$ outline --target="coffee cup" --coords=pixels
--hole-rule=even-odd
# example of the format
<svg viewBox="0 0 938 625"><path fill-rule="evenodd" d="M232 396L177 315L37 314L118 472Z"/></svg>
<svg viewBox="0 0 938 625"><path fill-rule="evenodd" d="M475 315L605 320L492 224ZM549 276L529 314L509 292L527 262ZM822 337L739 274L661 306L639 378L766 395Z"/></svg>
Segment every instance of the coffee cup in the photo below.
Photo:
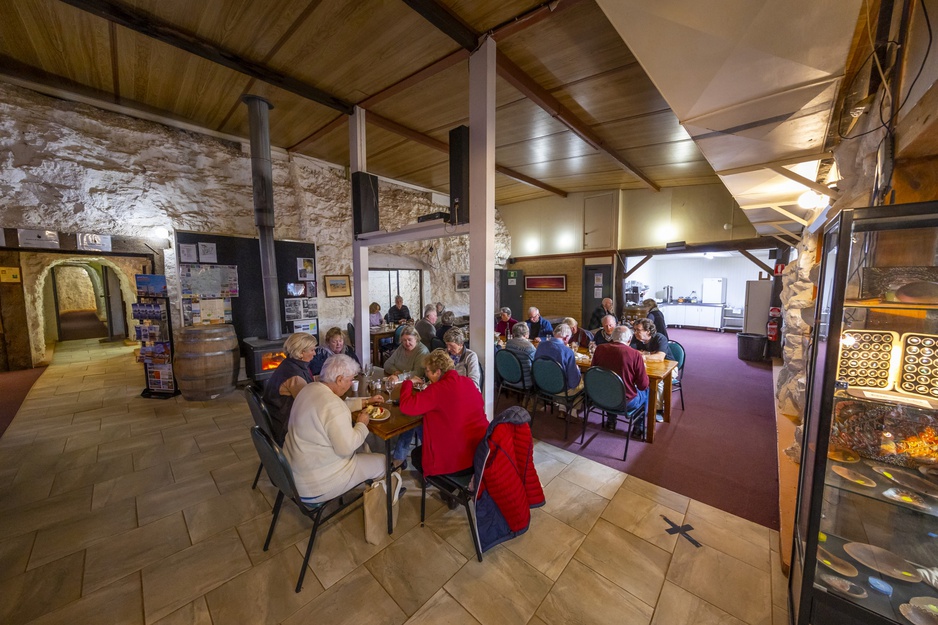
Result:
<svg viewBox="0 0 938 625"><path fill-rule="evenodd" d="M356 379L351 382L351 389L352 391L357 393L359 389L359 381Z"/></svg>

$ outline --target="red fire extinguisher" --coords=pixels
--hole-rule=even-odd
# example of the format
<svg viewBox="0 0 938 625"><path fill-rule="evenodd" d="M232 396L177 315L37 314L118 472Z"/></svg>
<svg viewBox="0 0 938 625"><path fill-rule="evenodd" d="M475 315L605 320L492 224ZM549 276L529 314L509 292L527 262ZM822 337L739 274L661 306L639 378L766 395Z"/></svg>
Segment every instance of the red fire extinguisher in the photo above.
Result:
<svg viewBox="0 0 938 625"><path fill-rule="evenodd" d="M767 337L768 341L779 341L779 325L777 320L773 318L768 321L767 326Z"/></svg>

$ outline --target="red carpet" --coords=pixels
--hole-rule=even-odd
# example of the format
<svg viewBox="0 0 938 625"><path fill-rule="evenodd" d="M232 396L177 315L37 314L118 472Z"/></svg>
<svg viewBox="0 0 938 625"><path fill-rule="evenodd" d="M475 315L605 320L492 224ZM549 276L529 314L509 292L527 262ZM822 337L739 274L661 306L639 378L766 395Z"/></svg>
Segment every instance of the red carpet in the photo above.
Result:
<svg viewBox="0 0 938 625"><path fill-rule="evenodd" d="M737 334L675 329L668 332L671 338L681 343L687 351L684 385L686 411L681 411L679 394L675 392L670 424L658 424L653 445L632 440L627 461L621 461L625 440L622 431L612 434L599 430L599 414L592 414L584 446L578 445L580 429L571 425L569 440L563 441L563 421L542 411L534 415L533 433L539 439L770 528L779 529L776 435L771 364L746 362L737 359ZM503 396L499 410L510 404Z"/></svg>
<svg viewBox="0 0 938 625"><path fill-rule="evenodd" d="M0 437L4 433L19 409L34 383L45 370L45 366L31 369L0 373L0 396L4 397L0 405Z"/></svg>
<svg viewBox="0 0 938 625"><path fill-rule="evenodd" d="M61 341L96 338L107 337L108 333L106 324L98 319L95 311L72 311L70 312L64 312L59 314L60 329L61 330L59 340Z"/></svg>

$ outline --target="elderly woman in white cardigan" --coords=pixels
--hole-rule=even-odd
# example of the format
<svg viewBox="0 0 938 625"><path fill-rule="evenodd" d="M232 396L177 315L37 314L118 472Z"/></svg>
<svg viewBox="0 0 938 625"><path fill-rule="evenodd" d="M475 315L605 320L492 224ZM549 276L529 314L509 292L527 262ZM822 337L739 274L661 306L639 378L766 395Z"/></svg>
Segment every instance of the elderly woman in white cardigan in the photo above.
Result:
<svg viewBox="0 0 938 625"><path fill-rule="evenodd" d="M310 383L299 392L293 404L283 450L292 467L297 490L304 501L314 503L332 499L348 491L367 479L377 479L385 475L385 459L383 455L359 451L368 435L368 417L363 411L353 416L341 396L348 391L360 368L355 360L345 355L335 355L327 359L320 372L319 381ZM365 400L365 404L380 403L384 400L380 395Z"/></svg>

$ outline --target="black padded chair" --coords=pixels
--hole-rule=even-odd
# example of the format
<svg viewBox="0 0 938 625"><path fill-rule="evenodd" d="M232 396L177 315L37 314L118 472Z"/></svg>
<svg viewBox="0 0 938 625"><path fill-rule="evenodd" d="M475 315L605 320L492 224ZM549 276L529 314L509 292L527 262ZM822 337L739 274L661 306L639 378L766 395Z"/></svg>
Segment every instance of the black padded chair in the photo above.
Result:
<svg viewBox="0 0 938 625"><path fill-rule="evenodd" d="M263 401L261 396L254 387L249 386L244 389L244 394L247 400L255 425L263 430L272 440L277 441L277 436L273 433L274 426L266 405ZM252 489L256 488L260 476L263 468L263 463L261 463L258 468L255 478L252 484Z"/></svg>
<svg viewBox="0 0 938 625"><path fill-rule="evenodd" d="M672 394L675 390L680 392L681 404L682 411L685 407L684 405L683 388L682 383L684 368L686 360L686 351L680 343L672 340L668 342L672 357L678 364L677 368L678 374L676 378L672 379Z"/></svg>
<svg viewBox="0 0 938 625"><path fill-rule="evenodd" d="M475 495L474 491L470 490L470 484L473 475L449 475L423 476L422 481L420 526L424 526L425 516L426 488L429 484L445 492L456 502L465 507L471 534L478 561L483 561L480 541L472 513L471 503Z"/></svg>
<svg viewBox="0 0 938 625"><path fill-rule="evenodd" d="M439 337L435 336L430 339L430 351L437 349L441 349L446 350L446 345L444 341Z"/></svg>
<svg viewBox="0 0 938 625"><path fill-rule="evenodd" d="M619 419L628 423L623 461L626 460L634 424L646 416L646 404L629 411L625 408L626 400L624 383L619 375L609 370L599 367L591 367L584 375L584 386L586 394L586 405L581 436L580 445L584 443L588 418L591 411L595 409L599 409L604 420L612 419L617 426Z"/></svg>
<svg viewBox="0 0 938 625"><path fill-rule="evenodd" d="M496 403L493 409L497 413L498 400L503 390L518 393L522 400L522 406L526 405L528 399L532 394L532 388L525 383L521 361L515 353L501 348L495 354L495 362L497 375Z"/></svg>
<svg viewBox="0 0 938 625"><path fill-rule="evenodd" d="M565 373L559 363L543 356L534 360L532 364L532 375L534 386L536 390L535 401L535 410L538 399L550 405L552 413L554 404L561 404L566 408L565 423L565 440L567 437L571 414L577 406L583 404L585 395L583 389L576 391L571 390L568 385Z"/></svg>
<svg viewBox="0 0 938 625"><path fill-rule="evenodd" d="M347 322L347 334L350 346L354 349L355 345L355 327L351 322Z"/></svg>
<svg viewBox="0 0 938 625"><path fill-rule="evenodd" d="M314 504L304 503L300 498L295 486L292 469L281 449L262 428L256 426L251 429L252 440L271 481L279 489L273 510L273 518L262 550L267 551L285 498L296 504L302 514L312 519L313 525L295 591L300 593L318 529L324 523L350 505L361 499L363 492L360 492L349 500L343 499L350 494L346 493L337 498ZM335 508L325 515L326 508Z"/></svg>

